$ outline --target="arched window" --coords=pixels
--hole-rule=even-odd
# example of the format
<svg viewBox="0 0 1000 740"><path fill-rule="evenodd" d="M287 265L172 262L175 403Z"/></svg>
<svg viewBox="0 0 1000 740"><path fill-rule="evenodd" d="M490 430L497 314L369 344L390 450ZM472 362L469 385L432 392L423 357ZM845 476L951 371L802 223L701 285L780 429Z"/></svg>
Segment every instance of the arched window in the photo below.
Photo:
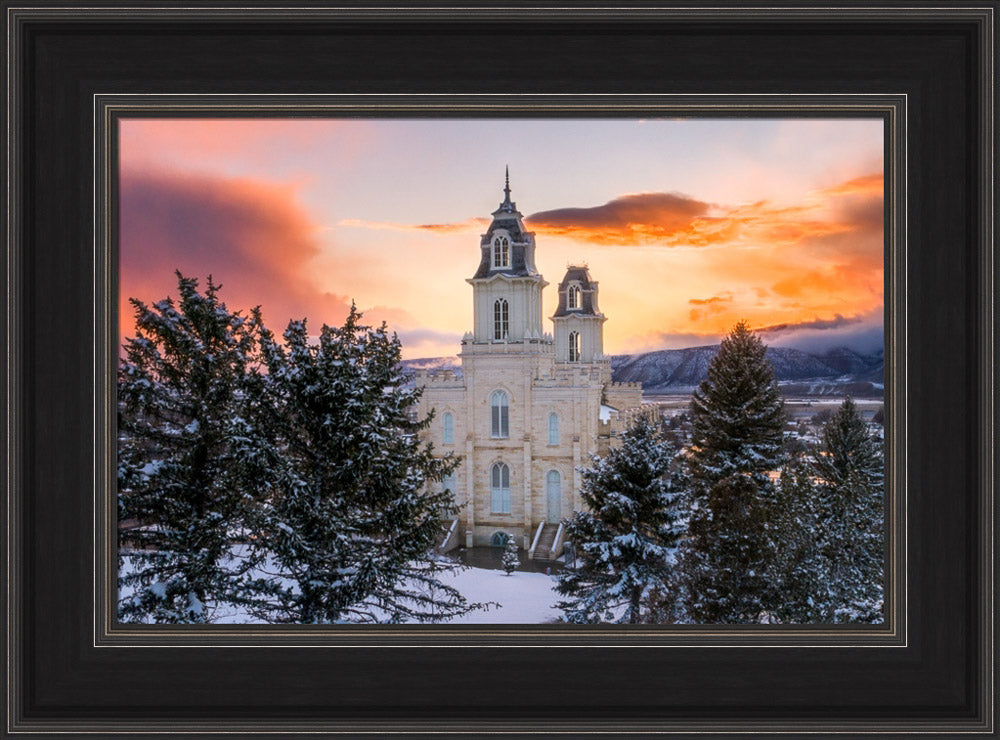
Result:
<svg viewBox="0 0 1000 740"><path fill-rule="evenodd" d="M577 309L581 307L580 299L581 295L581 288L577 285L571 285L568 290L568 298L567 307L570 309Z"/></svg>
<svg viewBox="0 0 1000 740"><path fill-rule="evenodd" d="M500 235L493 240L493 268L504 268L509 267L510 262L509 255L509 247L510 243L508 237Z"/></svg>
<svg viewBox="0 0 1000 740"><path fill-rule="evenodd" d="M574 331L575 332L570 332L568 339L569 345L569 362L576 362L580 360L581 353L580 346L580 337L579 333Z"/></svg>
<svg viewBox="0 0 1000 740"><path fill-rule="evenodd" d="M509 539L510 535L506 532L498 531L491 536L491 546L496 547L505 547Z"/></svg>
<svg viewBox="0 0 1000 740"><path fill-rule="evenodd" d="M442 415L443 443L449 445L454 444L454 418L452 413L447 412Z"/></svg>
<svg viewBox="0 0 1000 740"><path fill-rule="evenodd" d="M493 513L510 513L510 468L504 463L495 463L491 468L491 508Z"/></svg>
<svg viewBox="0 0 1000 740"><path fill-rule="evenodd" d="M509 402L507 393L501 390L497 390L491 394L490 400L491 412L491 437L496 438L507 438L509 435Z"/></svg>
<svg viewBox="0 0 1000 740"><path fill-rule="evenodd" d="M548 415L548 445L557 445L559 442L559 419L557 413L553 412Z"/></svg>
<svg viewBox="0 0 1000 740"><path fill-rule="evenodd" d="M503 340L507 338L509 327L509 305L506 299L501 298L495 301L494 308L494 340Z"/></svg>

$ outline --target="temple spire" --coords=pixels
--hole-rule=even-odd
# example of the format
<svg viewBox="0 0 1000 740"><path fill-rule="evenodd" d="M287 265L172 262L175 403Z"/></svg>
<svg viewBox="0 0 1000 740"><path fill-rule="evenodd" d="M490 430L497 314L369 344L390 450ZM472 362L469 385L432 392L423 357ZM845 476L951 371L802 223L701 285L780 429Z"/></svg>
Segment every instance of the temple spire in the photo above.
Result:
<svg viewBox="0 0 1000 740"><path fill-rule="evenodd" d="M509 166L505 166L505 185L504 190L505 196L504 200L500 205L497 213L501 212L510 213L516 212L516 204L511 201L510 197L509 170Z"/></svg>

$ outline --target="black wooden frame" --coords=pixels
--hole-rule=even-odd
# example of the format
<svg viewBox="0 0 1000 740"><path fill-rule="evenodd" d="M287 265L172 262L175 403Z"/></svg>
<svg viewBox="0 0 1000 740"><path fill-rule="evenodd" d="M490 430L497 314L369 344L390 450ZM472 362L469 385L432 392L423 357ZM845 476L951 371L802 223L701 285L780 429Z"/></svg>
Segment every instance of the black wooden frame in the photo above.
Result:
<svg viewBox="0 0 1000 740"><path fill-rule="evenodd" d="M295 11L255 2L192 8L156 0L121 9L112 3L6 3L8 67L6 160L8 179L5 345L6 421L4 645L7 687L6 726L10 734L284 733L531 734L931 733L995 733L996 601L994 302L996 0L940 8L930 3L761 4L637 2L630 8L413 4L398 8L303 3ZM898 495L892 519L894 617L884 628L567 630L526 628L361 630L125 629L110 618L109 597L113 423L110 377L115 363L114 156L114 116L201 109L243 115L251 104L258 114L367 115L626 115L631 111L734 115L822 115L849 105L887 120L888 312L890 485Z"/></svg>

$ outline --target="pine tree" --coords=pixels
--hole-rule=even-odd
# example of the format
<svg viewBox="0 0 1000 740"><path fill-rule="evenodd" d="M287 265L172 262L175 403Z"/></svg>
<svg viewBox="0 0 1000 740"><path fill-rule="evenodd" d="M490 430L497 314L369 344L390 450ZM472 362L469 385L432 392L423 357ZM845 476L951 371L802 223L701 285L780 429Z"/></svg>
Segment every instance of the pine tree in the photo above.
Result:
<svg viewBox="0 0 1000 740"><path fill-rule="evenodd" d="M557 604L571 623L617 622L634 624L648 621L654 596L658 610L664 610L664 598L669 593L670 563L684 524L680 507L680 495L672 485L670 468L675 454L659 437L653 424L642 417L634 426L622 435L622 445L604 456L592 458L592 466L581 471L583 480L581 495L587 510L575 512L566 523L567 538L574 543L577 555L577 566L560 574L556 587L557 593L568 598Z"/></svg>
<svg viewBox="0 0 1000 740"><path fill-rule="evenodd" d="M745 322L739 322L723 341L709 365L706 378L693 393L691 405L692 441L690 458L692 475L695 480L710 485L736 474L749 475L756 481L765 481L768 473L780 467L785 414L773 367L765 357L766 347Z"/></svg>
<svg viewBox="0 0 1000 740"><path fill-rule="evenodd" d="M826 423L821 434L820 452L815 461L815 473L829 486L837 487L845 484L852 473L860 475L864 483L873 489L881 489L884 476L884 463L879 443L871 435L852 398L847 397L839 408Z"/></svg>
<svg viewBox="0 0 1000 740"><path fill-rule="evenodd" d="M772 578L781 597L771 609L778 622L799 624L823 622L829 605L828 571L821 547L820 498L815 484L813 468L806 456L802 453L790 459L782 470L770 524L774 528L777 551Z"/></svg>
<svg viewBox="0 0 1000 740"><path fill-rule="evenodd" d="M732 622L743 623L769 619L779 599L771 578L778 552L771 518L776 492L768 473L780 469L784 411L774 372L765 355L766 347L744 322L740 322L721 344L708 369L707 377L693 394L691 406L692 435L688 458L690 477L690 530L681 552L680 572L683 600L688 619L700 623Z"/></svg>
<svg viewBox="0 0 1000 740"><path fill-rule="evenodd" d="M869 622L881 620L883 595L884 527L883 500L884 466L880 440L871 436L853 400L848 397L824 428L814 466L819 480L821 546L826 561L829 599L828 608L822 619L829 622L860 621Z"/></svg>
<svg viewBox="0 0 1000 740"><path fill-rule="evenodd" d="M509 576L519 567L520 563L516 538L512 535L508 534L504 549L502 560L502 566L505 573Z"/></svg>
<svg viewBox="0 0 1000 740"><path fill-rule="evenodd" d="M119 521L131 520L138 525L122 543L122 567L118 585L127 595L119 601L119 619L131 622L199 623L211 620L210 608L223 603L246 605L256 603L259 584L249 578L254 562L233 558L232 544L246 534L247 513L254 496L253 472L243 458L247 454L241 410L245 388L243 381L256 350L260 331L259 313L253 312L249 318L228 311L218 296L219 287L209 278L205 293L198 292L198 281L178 274L179 303L169 297L149 306L135 299L130 301L135 311L136 336L126 340L118 375L119 427L118 491Z"/></svg>
<svg viewBox="0 0 1000 740"><path fill-rule="evenodd" d="M453 493L428 485L453 471L458 460L434 458L430 446L421 444L417 435L431 420L411 420L410 413L423 389L408 386L400 368L400 341L383 326L374 330L360 324L360 315L353 306L342 328L322 327L318 343L309 340L304 321L290 322L282 346L266 331L262 342L268 373L263 379L265 401L257 410L256 424L274 440L283 462L265 513L260 547L265 548L276 572L289 584L263 616L269 620L300 623L437 621L461 614L478 605L468 604L457 590L438 581L437 575L458 566L430 556L440 534L439 513L454 506Z"/></svg>

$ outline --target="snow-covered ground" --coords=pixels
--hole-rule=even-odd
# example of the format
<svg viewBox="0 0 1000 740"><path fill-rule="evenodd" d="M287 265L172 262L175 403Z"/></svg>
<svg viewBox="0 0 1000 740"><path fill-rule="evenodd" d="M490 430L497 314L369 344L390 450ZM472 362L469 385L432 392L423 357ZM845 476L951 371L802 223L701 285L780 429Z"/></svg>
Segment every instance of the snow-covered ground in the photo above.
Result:
<svg viewBox="0 0 1000 740"><path fill-rule="evenodd" d="M492 606L487 610L476 610L450 620L446 624L537 624L555 621L563 613L553 607L560 597L554 590L555 578L544 574L516 571L508 577L503 571L470 567L453 573L442 573L438 577L441 582L456 587L470 603L496 602L500 606ZM256 621L244 611L231 607L220 607L213 616L213 623L252 623Z"/></svg>
<svg viewBox="0 0 1000 740"><path fill-rule="evenodd" d="M470 603L497 603L486 610L476 610L451 620L448 624L536 624L556 621L562 613L553 607L559 598L553 588L557 579L543 573L515 571L509 577L501 570L469 567L451 572L445 572L438 575L439 581L457 588ZM260 623L242 608L229 605L209 606L210 622L217 624L237 624ZM126 597L131 596L131 589L123 589L121 596ZM131 565L126 558L125 568L127 573ZM287 585L291 585L289 581L281 580Z"/></svg>
<svg viewBox="0 0 1000 740"><path fill-rule="evenodd" d="M562 613L553 607L560 597L553 589L556 579L546 574L516 571L509 576L502 571L477 568L469 568L453 574L443 575L440 580L455 587L471 602L498 602L501 606L492 608L487 611L474 611L452 620L450 624L537 624L556 620Z"/></svg>

